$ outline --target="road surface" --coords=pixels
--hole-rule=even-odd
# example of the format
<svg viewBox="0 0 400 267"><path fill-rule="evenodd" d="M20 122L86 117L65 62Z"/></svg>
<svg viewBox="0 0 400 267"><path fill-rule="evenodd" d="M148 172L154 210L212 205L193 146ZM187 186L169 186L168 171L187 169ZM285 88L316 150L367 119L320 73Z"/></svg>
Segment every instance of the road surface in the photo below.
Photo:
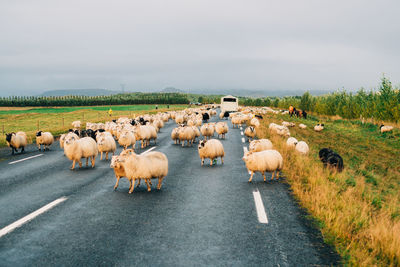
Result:
<svg viewBox="0 0 400 267"><path fill-rule="evenodd" d="M71 162L64 155L57 142L52 146L50 151L40 152L33 146L28 146L26 154L11 156L9 150L0 151L3 159L0 163L0 266L190 266L194 265L229 266L289 266L334 265L339 264L340 258L330 247L323 243L320 232L314 228L306 218L306 213L296 204L284 179L264 182L260 174L256 174L251 184L247 183L249 175L242 160L244 148L249 143L242 143L241 129L232 129L231 123L226 140L222 140L226 155L224 165L208 166L208 159L205 166L201 167L196 144L192 147L182 147L173 143L169 136L175 123L171 121L161 130L156 144L144 149L138 149L137 154L150 149L165 153L169 161L169 174L164 180L161 191L156 191L154 179L152 191L148 193L144 183L132 193L128 194L128 180L121 179L118 190L114 191L115 177L109 161L96 159L96 168L85 167L70 171ZM219 120L214 116L211 121Z"/></svg>

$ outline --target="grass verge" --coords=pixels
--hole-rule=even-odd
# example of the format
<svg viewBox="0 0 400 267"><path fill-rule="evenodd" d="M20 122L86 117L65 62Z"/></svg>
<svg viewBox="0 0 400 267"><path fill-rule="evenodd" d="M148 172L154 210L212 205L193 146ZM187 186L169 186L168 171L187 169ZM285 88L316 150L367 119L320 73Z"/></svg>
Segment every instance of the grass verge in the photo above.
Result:
<svg viewBox="0 0 400 267"><path fill-rule="evenodd" d="M400 165L399 161L400 149L400 131L396 129L393 133L381 134L378 127L373 124L347 120L324 118L325 128L321 133L314 132L313 127L321 118L313 116L308 120L297 119L282 115L265 115L257 134L261 138L269 138L273 143L276 149L281 152L285 163L284 172L296 198L312 215L318 223L326 242L334 246L342 257L344 264L362 266L400 266ZM297 127L291 128L291 136L308 143L310 147L310 152L308 156L302 156L286 147L286 139L272 134L267 130L270 122L280 123L284 120L307 124L307 128L303 130ZM324 147L330 147L343 157L346 169L341 173L332 173L323 167L318 157L318 150Z"/></svg>

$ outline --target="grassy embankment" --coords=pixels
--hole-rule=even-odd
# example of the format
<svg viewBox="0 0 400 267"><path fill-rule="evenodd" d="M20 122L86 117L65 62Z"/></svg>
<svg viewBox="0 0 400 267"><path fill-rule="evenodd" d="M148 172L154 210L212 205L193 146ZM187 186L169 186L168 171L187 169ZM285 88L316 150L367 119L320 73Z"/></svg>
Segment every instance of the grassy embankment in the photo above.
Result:
<svg viewBox="0 0 400 267"><path fill-rule="evenodd" d="M154 114L154 113L180 109L184 109L188 105L171 105L168 110L166 105L160 105L158 110L155 109L155 105L126 105L122 106L111 106L113 113L112 118L108 114L109 106L74 107L32 108L0 108L0 131L7 133L19 131L26 131L30 143L35 139L35 134L39 129L43 131L51 131L55 136L65 132L71 128L71 123L76 120L81 120L83 128L86 122L103 122L112 120L121 116L126 116L130 117L141 114L147 113ZM0 147L6 146L5 135L2 134L0 138Z"/></svg>
<svg viewBox="0 0 400 267"><path fill-rule="evenodd" d="M366 266L400 266L400 132L397 128L393 133L380 134L378 126L370 123L364 123L334 118L317 118L313 116L309 120L291 118L287 115L266 115L258 132L258 137L269 138L277 149L281 152L285 163L284 172L295 196L303 207L307 208L321 230L326 242L333 245L342 256L344 264ZM283 120L306 124L308 128L303 130L297 127L291 128L291 136L307 142L310 147L310 154L306 156L300 156L292 150L287 149L285 145L286 139L270 134L268 127L270 122L281 123ZM318 157L318 150L324 147L330 147L341 155L344 159L345 169L342 173L331 173L323 167ZM320 119L325 125L325 129L321 133L314 132L313 127Z"/></svg>

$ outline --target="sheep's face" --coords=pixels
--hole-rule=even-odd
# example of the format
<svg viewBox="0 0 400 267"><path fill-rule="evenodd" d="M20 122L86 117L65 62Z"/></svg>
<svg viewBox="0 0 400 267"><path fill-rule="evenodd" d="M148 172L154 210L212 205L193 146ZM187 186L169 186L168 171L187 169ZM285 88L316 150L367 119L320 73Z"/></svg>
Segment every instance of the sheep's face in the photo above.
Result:
<svg viewBox="0 0 400 267"><path fill-rule="evenodd" d="M199 142L198 149L200 150L204 148L207 141L206 140L202 140Z"/></svg>
<svg viewBox="0 0 400 267"><path fill-rule="evenodd" d="M247 151L249 152L244 153L244 156L242 158L243 161L248 162L250 160L250 156L254 153L251 151Z"/></svg>
<svg viewBox="0 0 400 267"><path fill-rule="evenodd" d="M12 138L15 134L16 133L11 132L13 133L6 134L6 140L7 142L11 142Z"/></svg>
<svg viewBox="0 0 400 267"><path fill-rule="evenodd" d="M133 149L124 149L120 154L120 156L131 156L136 155Z"/></svg>
<svg viewBox="0 0 400 267"><path fill-rule="evenodd" d="M120 166L119 156L112 156L110 166L112 168L119 168Z"/></svg>
<svg viewBox="0 0 400 267"><path fill-rule="evenodd" d="M67 136L65 140L65 144L69 145L72 144L77 140L75 136L71 135L69 136Z"/></svg>
<svg viewBox="0 0 400 267"><path fill-rule="evenodd" d="M38 131L36 134L37 137L40 137L42 135L42 131Z"/></svg>

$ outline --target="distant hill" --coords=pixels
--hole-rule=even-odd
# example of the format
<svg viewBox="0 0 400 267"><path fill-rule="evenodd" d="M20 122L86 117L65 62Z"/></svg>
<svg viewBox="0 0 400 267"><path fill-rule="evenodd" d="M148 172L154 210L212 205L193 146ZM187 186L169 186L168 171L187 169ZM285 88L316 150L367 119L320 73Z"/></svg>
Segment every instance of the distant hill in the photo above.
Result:
<svg viewBox="0 0 400 267"><path fill-rule="evenodd" d="M115 94L121 93L122 92L104 89L63 89L59 90L51 90L43 92L40 96L66 96L70 95L89 96L112 95Z"/></svg>
<svg viewBox="0 0 400 267"><path fill-rule="evenodd" d="M167 87L165 88L159 92L163 93L186 93L186 92L180 89L179 89L172 87Z"/></svg>

